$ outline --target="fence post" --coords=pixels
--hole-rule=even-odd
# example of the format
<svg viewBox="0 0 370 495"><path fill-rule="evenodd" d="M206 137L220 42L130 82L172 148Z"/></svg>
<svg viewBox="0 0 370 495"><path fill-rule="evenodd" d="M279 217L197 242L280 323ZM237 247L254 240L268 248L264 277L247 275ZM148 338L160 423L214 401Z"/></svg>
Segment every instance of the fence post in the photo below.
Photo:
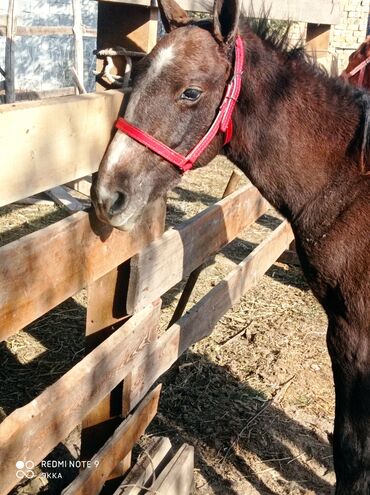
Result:
<svg viewBox="0 0 370 495"><path fill-rule="evenodd" d="M90 352L124 323L127 318L126 309L126 301L129 273L129 260L88 286L88 295L86 325L86 353ZM84 419L82 424L81 445L81 459L90 459L107 440L122 421L124 415L123 406L124 402L123 389L123 383L120 383L112 392L101 401L99 405L90 412ZM149 243L163 233L165 220L165 201L159 200L153 208L148 221L156 224L156 228L151 231L156 233L150 236L145 240ZM126 472L130 465L130 453L117 467L110 477L116 477Z"/></svg>
<svg viewBox="0 0 370 495"><path fill-rule="evenodd" d="M8 6L7 21L6 34L5 57L5 72L6 76L5 81L5 103L15 103L15 76L14 74L15 70L14 63L15 59L14 54L14 40L16 19L15 14L15 0L9 0Z"/></svg>
<svg viewBox="0 0 370 495"><path fill-rule="evenodd" d="M81 0L72 0L73 14L73 22L74 44L74 68L76 72L76 77L78 82L83 85L84 77L84 59L83 42L82 27L82 23ZM80 93L84 91L79 90Z"/></svg>

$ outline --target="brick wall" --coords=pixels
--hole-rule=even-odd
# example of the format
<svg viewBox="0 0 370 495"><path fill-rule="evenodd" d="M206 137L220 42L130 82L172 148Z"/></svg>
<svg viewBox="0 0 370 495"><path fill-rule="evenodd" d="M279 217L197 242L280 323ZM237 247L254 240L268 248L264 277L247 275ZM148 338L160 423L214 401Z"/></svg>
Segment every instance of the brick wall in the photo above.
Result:
<svg viewBox="0 0 370 495"><path fill-rule="evenodd" d="M347 64L349 54L358 48L359 45L364 41L366 37L369 18L370 5L369 0L340 0L341 8L341 23L331 27L329 50L331 53L336 55L338 62L338 67L340 71L344 69Z"/></svg>

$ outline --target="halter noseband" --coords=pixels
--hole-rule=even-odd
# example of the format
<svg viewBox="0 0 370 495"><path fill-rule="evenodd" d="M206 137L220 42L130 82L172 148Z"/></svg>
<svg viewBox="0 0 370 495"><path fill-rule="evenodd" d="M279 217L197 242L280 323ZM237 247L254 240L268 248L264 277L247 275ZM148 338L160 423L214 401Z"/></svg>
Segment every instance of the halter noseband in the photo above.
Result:
<svg viewBox="0 0 370 495"><path fill-rule="evenodd" d="M358 83L358 86L362 88L363 84L365 73L366 68L369 63L370 65L370 56L364 60L364 61L359 64L351 71L347 74L346 73L346 78L348 79L360 72Z"/></svg>
<svg viewBox="0 0 370 495"><path fill-rule="evenodd" d="M233 75L226 88L225 95L222 101L217 115L211 126L205 135L191 151L185 156L177 152L137 127L129 123L123 118L119 118L116 124L116 128L123 132L172 164L176 166L183 172L190 170L199 157L207 148L213 140L219 131L225 133L225 138L224 145L230 142L233 132L232 115L241 90L241 79L244 62L244 46L242 38L238 36L235 43L235 58Z"/></svg>

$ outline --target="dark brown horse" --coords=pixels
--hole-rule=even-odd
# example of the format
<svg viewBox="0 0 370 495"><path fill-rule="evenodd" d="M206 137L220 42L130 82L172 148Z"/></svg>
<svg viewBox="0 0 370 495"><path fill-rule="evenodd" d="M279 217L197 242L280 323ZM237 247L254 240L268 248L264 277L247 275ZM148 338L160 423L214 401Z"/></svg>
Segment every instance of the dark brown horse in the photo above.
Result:
<svg viewBox="0 0 370 495"><path fill-rule="evenodd" d="M245 173L267 199L291 222L302 267L314 293L325 309L329 320L327 341L333 369L336 397L336 410L333 442L335 470L337 477L336 495L368 495L370 491L370 177L364 168L369 163L368 137L365 130L368 105L366 94L336 79L332 79L306 57L302 49L288 49L287 37L274 34L265 19L258 22L239 21L240 4L235 0L216 0L213 21L194 21L172 0L161 0L160 5L165 26L168 33L138 65L125 118L134 125L185 156L206 133L215 118L234 64L234 47L237 34L241 34L245 51L241 93L233 115L234 133L230 143L224 146L224 136L220 132L196 162L197 166L206 165L220 150ZM144 208L181 180L181 172L158 155L122 132L118 130L101 165L92 193L97 214L105 222L123 229L131 229L140 218Z"/></svg>
<svg viewBox="0 0 370 495"><path fill-rule="evenodd" d="M340 76L347 81L351 84L370 90L370 36L367 36L366 40L361 44L357 50L352 53L349 57L348 64Z"/></svg>

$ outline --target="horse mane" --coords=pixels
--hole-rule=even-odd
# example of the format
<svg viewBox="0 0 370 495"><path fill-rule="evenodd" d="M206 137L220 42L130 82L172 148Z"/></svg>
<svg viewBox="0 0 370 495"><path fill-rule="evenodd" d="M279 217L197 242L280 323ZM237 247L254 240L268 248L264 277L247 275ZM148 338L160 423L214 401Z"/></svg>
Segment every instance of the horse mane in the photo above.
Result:
<svg viewBox="0 0 370 495"><path fill-rule="evenodd" d="M315 56L307 52L302 41L292 43L290 37L290 32L294 21L274 21L269 18L269 12L265 10L256 15L253 8L246 14L242 15L239 24L241 34L245 34L249 31L253 32L268 47L278 52L282 56L286 58L287 63L295 61L301 61L307 72L316 78L325 82L333 88L333 93L342 95L343 99L353 101L357 106L361 108L362 114L360 125L355 137L350 146L351 152L357 154L360 167L362 173L367 173L370 169L370 98L367 93L357 88L346 83L337 77L330 76L325 67L319 63ZM199 20L192 19L191 24L201 27L210 31L212 30L212 20L210 16Z"/></svg>
<svg viewBox="0 0 370 495"><path fill-rule="evenodd" d="M293 25L293 21L273 21L268 18L268 13L264 12L259 16L256 17L252 10L248 15L242 17L240 23L240 28L242 32L247 29L251 30L255 34L267 45L285 55L290 59L306 57L305 49L303 43L299 41L292 45L290 38L290 32Z"/></svg>

